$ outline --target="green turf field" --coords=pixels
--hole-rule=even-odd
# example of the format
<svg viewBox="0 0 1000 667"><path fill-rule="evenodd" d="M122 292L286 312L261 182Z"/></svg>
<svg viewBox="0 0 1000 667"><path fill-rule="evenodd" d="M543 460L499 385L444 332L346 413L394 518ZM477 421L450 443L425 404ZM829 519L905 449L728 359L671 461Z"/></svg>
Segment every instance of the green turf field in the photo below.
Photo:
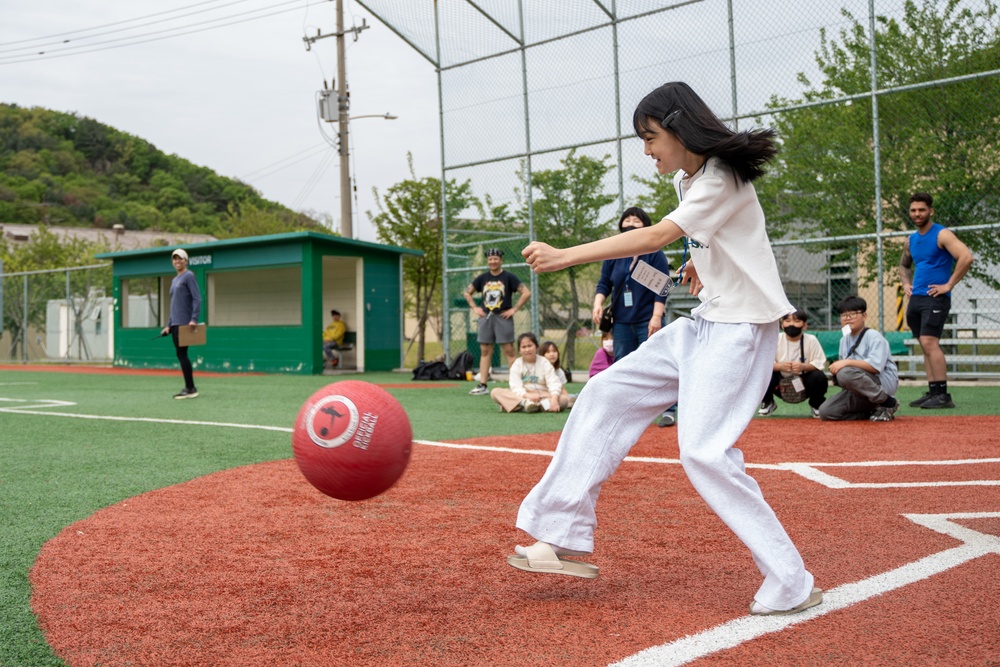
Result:
<svg viewBox="0 0 1000 667"><path fill-rule="evenodd" d="M41 546L66 526L118 501L152 490L228 468L291 457L290 430L302 402L314 391L336 379L363 379L370 382L414 385L412 389L389 389L408 410L416 439L437 440L559 431L568 414L501 415L488 397L467 395L472 383L411 383L408 375L387 373L342 377L260 376L198 377L199 399L178 401L171 398L180 386L179 377L20 371L0 371L0 518L0 667L37 667L63 664L48 648L30 610L28 573ZM949 415L1000 414L1000 387L953 387L951 392L959 407ZM809 417L807 404L789 405L780 402L776 417ZM898 394L904 405L924 391L922 387L903 387ZM902 407L900 416L925 417L928 413ZM67 403L48 407L36 407L44 400ZM93 416L101 419L60 416L51 413ZM9 412L27 408L39 414ZM576 393L582 385L573 384L569 391ZM163 420L212 423L170 423Z"/></svg>

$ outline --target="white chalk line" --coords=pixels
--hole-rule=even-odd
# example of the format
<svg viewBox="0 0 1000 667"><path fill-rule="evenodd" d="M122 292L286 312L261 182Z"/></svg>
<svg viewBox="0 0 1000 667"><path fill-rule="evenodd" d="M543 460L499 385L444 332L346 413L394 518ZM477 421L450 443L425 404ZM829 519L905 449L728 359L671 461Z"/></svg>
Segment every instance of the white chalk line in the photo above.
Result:
<svg viewBox="0 0 1000 667"><path fill-rule="evenodd" d="M913 522L954 538L964 544L925 557L892 570L857 582L846 584L825 592L822 604L797 614L786 616L745 616L693 635L684 637L669 643L649 648L615 663L611 667L676 667L752 640L860 603L938 574L987 554L1000 554L1000 538L978 532L957 524L954 519L1000 518L1000 512L934 514L928 515L908 514L904 515Z"/></svg>
<svg viewBox="0 0 1000 667"><path fill-rule="evenodd" d="M998 512L922 515L910 514L904 515L913 522L954 538L964 544L923 558L890 571L826 591L823 604L798 614L787 616L745 616L696 634L644 650L609 667L666 667L681 665L752 640L845 608L930 577L987 554L1000 554L1000 539L956 524L951 520L1000 517ZM1000 480L985 480L974 482L941 482L886 484L854 484L823 472L817 468L847 467L957 465L1000 462L998 458L942 461L899 461L816 463L748 464L748 468L791 471L830 488L878 488L920 486L949 486L975 484L998 485ZM260 425L158 418L124 417L55 412L50 408L76 405L68 401L0 398L0 402L24 403L15 407L0 407L0 412L99 420L174 424L291 432L291 428ZM446 448L552 457L553 451L415 440L416 444ZM680 460L654 457L626 457L625 461L678 465Z"/></svg>
<svg viewBox="0 0 1000 667"><path fill-rule="evenodd" d="M761 464L747 463L746 468L794 472L809 480L831 489L856 489L976 486L1000 486L1000 480L972 480L929 482L859 483L848 481L825 472L818 468L851 467L876 467L954 465L970 465L1000 462L1000 458L927 461L876 461L827 463L815 462L810 463L792 462L773 464ZM74 406L74 402L49 399L28 400L0 397L0 406L4 402L26 404L9 407L0 407L0 412L124 422L159 423L175 425L189 425L260 430L291 433L293 428L266 425L159 418L107 416L53 411L52 408ZM525 449L454 443L425 440L413 440L418 444L436 447L551 457L554 453L549 450ZM679 459L652 457L636 457L628 456L624 460L628 462L674 465L680 465Z"/></svg>

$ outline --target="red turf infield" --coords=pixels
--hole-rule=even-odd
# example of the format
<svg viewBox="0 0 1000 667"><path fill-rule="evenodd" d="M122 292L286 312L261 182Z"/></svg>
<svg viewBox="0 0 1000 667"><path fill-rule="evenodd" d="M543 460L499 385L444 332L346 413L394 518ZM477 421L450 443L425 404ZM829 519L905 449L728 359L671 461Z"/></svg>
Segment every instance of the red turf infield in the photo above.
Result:
<svg viewBox="0 0 1000 667"><path fill-rule="evenodd" d="M696 496L677 464L626 462L602 490L597 554L602 576L593 581L522 573L506 566L504 557L523 536L511 526L520 500L546 467L547 457L416 445L410 467L398 485L381 497L360 503L335 502L313 490L289 460L225 471L132 498L70 526L44 546L30 575L34 590L32 603L49 643L69 665L606 665L641 651L742 617L760 578L746 550ZM995 575L1000 559L994 552L886 594L698 660L699 665L808 665L989 664L997 659L999 616ZM996 486L831 489L787 470L752 470L822 587L829 589L877 575L955 546L958 541L913 523L902 514L1000 512L1000 492ZM754 421L741 441L748 463L959 460L996 457L1000 449L1000 417L932 417L877 425L776 419ZM823 468L825 472L853 482L910 482L958 478L998 480L996 463L953 466ZM675 430L650 428L633 451L634 456L677 458ZM553 449L555 434L465 442L522 449ZM998 519L972 519L961 523L988 535L1000 535Z"/></svg>

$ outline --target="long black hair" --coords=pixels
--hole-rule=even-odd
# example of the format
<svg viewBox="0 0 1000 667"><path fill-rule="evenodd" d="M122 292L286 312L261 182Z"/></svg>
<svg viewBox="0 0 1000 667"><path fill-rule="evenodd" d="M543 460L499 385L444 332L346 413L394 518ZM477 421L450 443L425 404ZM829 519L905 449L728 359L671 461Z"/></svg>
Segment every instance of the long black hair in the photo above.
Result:
<svg viewBox="0 0 1000 667"><path fill-rule="evenodd" d="M561 354L556 343L550 340L547 340L540 345L538 355L545 356L549 349L555 349L559 357L553 365L555 370L559 370L561 366ZM570 371L567 369L563 369L564 374L566 377L567 382L572 382L572 377Z"/></svg>
<svg viewBox="0 0 1000 667"><path fill-rule="evenodd" d="M651 92L639 102L633 116L633 124L636 134L641 137L653 131L653 127L658 126L670 132L691 152L707 158L716 157L732 168L743 183L752 181L764 174L764 164L777 153L774 130L769 129L735 132L726 126L688 84L681 82L671 82L663 85Z"/></svg>
<svg viewBox="0 0 1000 667"><path fill-rule="evenodd" d="M620 232L623 231L622 223L629 217L635 217L640 220L643 226L647 227L651 226L652 222L647 212L643 209L639 207L630 207L624 211L620 217L618 225Z"/></svg>

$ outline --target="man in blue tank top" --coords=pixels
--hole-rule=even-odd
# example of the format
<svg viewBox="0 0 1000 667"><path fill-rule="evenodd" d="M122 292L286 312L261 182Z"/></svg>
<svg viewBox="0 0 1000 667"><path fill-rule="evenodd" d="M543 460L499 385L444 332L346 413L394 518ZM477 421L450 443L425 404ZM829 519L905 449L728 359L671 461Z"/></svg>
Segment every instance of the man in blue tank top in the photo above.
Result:
<svg viewBox="0 0 1000 667"><path fill-rule="evenodd" d="M907 324L921 345L929 388L928 392L908 405L925 409L955 408L947 387L947 369L945 356L940 346L940 339L950 311L951 291L966 274L973 262L972 252L952 232L941 225L932 222L933 212L931 195L920 192L912 195L909 201L909 217L917 229L909 238L900 261L900 274L905 292L910 298L906 314Z"/></svg>

